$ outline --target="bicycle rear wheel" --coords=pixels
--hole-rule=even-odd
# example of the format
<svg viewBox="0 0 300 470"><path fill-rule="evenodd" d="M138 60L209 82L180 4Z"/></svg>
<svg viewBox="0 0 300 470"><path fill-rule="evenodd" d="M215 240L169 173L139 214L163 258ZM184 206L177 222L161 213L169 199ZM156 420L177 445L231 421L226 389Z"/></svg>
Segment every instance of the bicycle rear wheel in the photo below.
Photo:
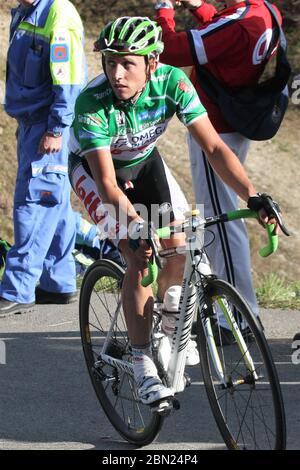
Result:
<svg viewBox="0 0 300 470"><path fill-rule="evenodd" d="M286 432L284 406L278 377L268 344L259 321L253 315L249 307L235 289L225 281L214 279L208 281L205 291L204 305L197 320L198 345L200 354L203 378L210 405L215 419L225 443L229 449L285 449L286 441ZM221 325L225 326L226 318L221 314L221 310L224 306L232 312L241 331L244 339L244 347L239 343L231 332L233 328L229 319L227 326L230 330L225 336L220 327L220 319L222 315ZM209 340L206 336L205 329L206 322L210 322L222 369L224 373L223 381L217 371L208 344Z"/></svg>
<svg viewBox="0 0 300 470"><path fill-rule="evenodd" d="M135 385L133 377L126 369L122 370L99 360L105 340L111 327L112 327L107 348L104 353L116 359L131 362L132 357L130 344L121 303L121 289L124 271L120 266L109 260L99 260L88 269L83 280L80 296L80 330L85 359L94 390L102 407L108 418L117 431L128 441L136 445L141 446L151 443L157 435L163 422L163 417L151 412L150 407L139 402L136 395Z"/></svg>

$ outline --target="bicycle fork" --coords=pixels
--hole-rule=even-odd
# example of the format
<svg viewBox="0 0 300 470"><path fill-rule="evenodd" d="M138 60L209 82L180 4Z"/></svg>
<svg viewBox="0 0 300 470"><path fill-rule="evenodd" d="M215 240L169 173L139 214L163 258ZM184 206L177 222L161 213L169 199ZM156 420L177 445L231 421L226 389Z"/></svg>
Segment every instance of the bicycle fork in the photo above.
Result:
<svg viewBox="0 0 300 470"><path fill-rule="evenodd" d="M206 306L202 288L203 287L197 286L198 294L198 298L203 299L199 307L201 314L201 319L204 330L209 351L218 380L222 383L224 387L227 387L227 380L226 373L223 369L222 363L219 355L212 330L210 317L205 315L203 312ZM218 298L217 302L227 322L240 350L249 371L252 375L254 380L258 380L259 378L256 372L256 369L252 358L236 320L228 302L224 299Z"/></svg>

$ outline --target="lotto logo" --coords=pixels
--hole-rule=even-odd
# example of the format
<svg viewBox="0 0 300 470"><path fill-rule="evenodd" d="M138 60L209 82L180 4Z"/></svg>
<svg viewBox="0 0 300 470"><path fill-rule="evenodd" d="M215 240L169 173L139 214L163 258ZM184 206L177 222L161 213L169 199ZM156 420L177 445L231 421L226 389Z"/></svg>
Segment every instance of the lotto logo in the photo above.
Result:
<svg viewBox="0 0 300 470"><path fill-rule="evenodd" d="M50 58L51 56L51 62L55 63L60 62L68 62L69 60L69 49L67 44L53 44L51 47L51 53Z"/></svg>

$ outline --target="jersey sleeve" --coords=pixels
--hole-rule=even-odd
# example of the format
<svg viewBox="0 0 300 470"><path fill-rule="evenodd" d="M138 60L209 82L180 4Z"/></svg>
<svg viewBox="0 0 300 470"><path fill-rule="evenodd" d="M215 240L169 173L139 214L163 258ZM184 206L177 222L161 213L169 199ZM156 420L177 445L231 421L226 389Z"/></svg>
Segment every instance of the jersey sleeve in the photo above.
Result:
<svg viewBox="0 0 300 470"><path fill-rule="evenodd" d="M207 114L205 107L202 104L194 87L184 72L179 69L174 68L169 81L169 85L168 96L174 99L176 106L176 114L178 118L183 124L187 126L191 125L194 121Z"/></svg>
<svg viewBox="0 0 300 470"><path fill-rule="evenodd" d="M85 65L83 45L83 31L69 30L67 28L55 27L51 35L50 44L50 68L53 85L82 85L85 73Z"/></svg>
<svg viewBox="0 0 300 470"><path fill-rule="evenodd" d="M176 32L175 29L174 10L164 8L157 11L156 21L162 28L164 46L164 50L160 56L161 62L179 67L184 66L190 66L194 64L194 62L190 46L188 36L186 32Z"/></svg>
<svg viewBox="0 0 300 470"><path fill-rule="evenodd" d="M70 29L54 25L50 39L50 71L53 87L53 91L54 99L50 111L48 122L48 130L58 130L71 124L73 117L73 112L75 101L86 81L86 66L83 45L83 30Z"/></svg>
<svg viewBox="0 0 300 470"><path fill-rule="evenodd" d="M103 109L94 113L87 112L80 109L80 104L81 98L80 96L76 104L75 113L75 118L72 126L79 148L80 155L83 156L92 151L102 149L110 149L111 139L109 132L108 120Z"/></svg>

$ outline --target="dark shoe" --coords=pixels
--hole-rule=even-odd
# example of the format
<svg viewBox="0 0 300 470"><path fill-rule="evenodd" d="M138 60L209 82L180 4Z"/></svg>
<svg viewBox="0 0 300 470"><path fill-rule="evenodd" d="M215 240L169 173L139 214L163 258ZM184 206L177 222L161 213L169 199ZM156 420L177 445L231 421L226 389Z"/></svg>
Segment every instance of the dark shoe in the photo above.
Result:
<svg viewBox="0 0 300 470"><path fill-rule="evenodd" d="M71 303L76 302L77 298L77 292L67 293L59 293L46 291L41 288L37 285L35 292L36 300L35 304L67 304Z"/></svg>
<svg viewBox="0 0 300 470"><path fill-rule="evenodd" d="M6 258L8 252L11 247L11 245L6 241L1 238L0 239L0 268L4 267L5 266Z"/></svg>
<svg viewBox="0 0 300 470"><path fill-rule="evenodd" d="M296 333L293 339L293 341L300 341L300 333Z"/></svg>
<svg viewBox="0 0 300 470"><path fill-rule="evenodd" d="M24 311L29 311L33 310L35 303L23 304L12 301L10 301L1 297L0 298L0 317L5 317L12 314L20 314L26 312Z"/></svg>

